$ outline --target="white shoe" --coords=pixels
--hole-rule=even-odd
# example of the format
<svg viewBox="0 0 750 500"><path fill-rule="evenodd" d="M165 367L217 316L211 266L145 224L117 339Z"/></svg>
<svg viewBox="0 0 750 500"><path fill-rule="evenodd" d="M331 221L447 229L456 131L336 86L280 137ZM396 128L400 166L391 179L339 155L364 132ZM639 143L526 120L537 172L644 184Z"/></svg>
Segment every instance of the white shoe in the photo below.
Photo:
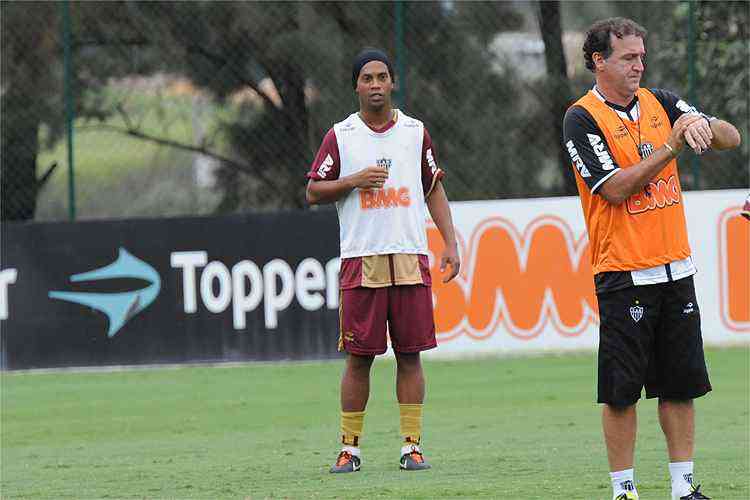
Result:
<svg viewBox="0 0 750 500"><path fill-rule="evenodd" d="M672 500L710 500L710 497L705 496L700 490L700 485L695 486L691 484L688 492L683 495L672 490Z"/></svg>

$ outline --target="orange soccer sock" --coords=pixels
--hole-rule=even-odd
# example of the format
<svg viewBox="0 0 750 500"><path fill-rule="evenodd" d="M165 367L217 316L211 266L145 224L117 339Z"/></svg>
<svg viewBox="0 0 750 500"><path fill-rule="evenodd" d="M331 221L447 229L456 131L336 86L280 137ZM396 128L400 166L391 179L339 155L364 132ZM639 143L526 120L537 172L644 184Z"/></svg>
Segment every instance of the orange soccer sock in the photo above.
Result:
<svg viewBox="0 0 750 500"><path fill-rule="evenodd" d="M422 423L422 416L423 404L400 404L400 432L404 440L405 445L413 444L414 445L419 445L421 437Z"/></svg>
<svg viewBox="0 0 750 500"><path fill-rule="evenodd" d="M342 443L346 446L359 447L359 440L363 430L365 411L353 412L349 412L341 411L341 423Z"/></svg>

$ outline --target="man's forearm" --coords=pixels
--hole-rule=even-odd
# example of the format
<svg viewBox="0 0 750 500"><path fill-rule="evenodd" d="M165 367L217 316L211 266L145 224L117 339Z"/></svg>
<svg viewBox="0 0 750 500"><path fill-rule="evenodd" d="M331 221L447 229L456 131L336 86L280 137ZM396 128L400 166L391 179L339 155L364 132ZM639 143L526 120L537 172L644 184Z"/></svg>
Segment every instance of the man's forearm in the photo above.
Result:
<svg viewBox="0 0 750 500"><path fill-rule="evenodd" d="M651 155L637 164L616 173L601 186L600 193L608 202L618 205L622 203L632 195L638 192L652 180L673 158L673 154L666 146L662 146L654 151Z"/></svg>
<svg viewBox="0 0 750 500"><path fill-rule="evenodd" d="M307 187L306 194L308 204L320 204L333 203L346 196L353 190L355 186L350 175L339 179L327 181L323 180L318 181L310 180Z"/></svg>
<svg viewBox="0 0 750 500"><path fill-rule="evenodd" d="M731 149L739 146L741 139L739 132L733 125L723 120L717 119L710 121L711 131L713 134L713 138L711 144L711 148L717 150L722 150Z"/></svg>
<svg viewBox="0 0 750 500"><path fill-rule="evenodd" d="M456 237L447 196L441 182L438 180L432 192L427 200L427 204L429 212L444 241L446 247L457 245Z"/></svg>

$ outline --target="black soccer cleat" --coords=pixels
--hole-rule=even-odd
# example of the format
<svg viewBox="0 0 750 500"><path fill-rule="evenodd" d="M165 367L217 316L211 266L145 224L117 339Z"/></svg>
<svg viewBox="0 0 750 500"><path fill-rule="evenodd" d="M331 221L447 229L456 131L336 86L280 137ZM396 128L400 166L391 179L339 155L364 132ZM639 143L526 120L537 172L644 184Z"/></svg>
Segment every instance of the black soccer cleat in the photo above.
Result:
<svg viewBox="0 0 750 500"><path fill-rule="evenodd" d="M416 446L413 446L409 452L402 455L400 461L400 468L403 470L424 470L432 468L425 460L422 453Z"/></svg>
<svg viewBox="0 0 750 500"><path fill-rule="evenodd" d="M696 486L691 486L692 490L690 494L685 496L680 497L680 500L710 500L710 497L705 496L700 490L700 485Z"/></svg>
<svg viewBox="0 0 750 500"><path fill-rule="evenodd" d="M347 451L342 450L339 454L335 463L330 469L330 473L346 473L359 471L361 462L360 458Z"/></svg>

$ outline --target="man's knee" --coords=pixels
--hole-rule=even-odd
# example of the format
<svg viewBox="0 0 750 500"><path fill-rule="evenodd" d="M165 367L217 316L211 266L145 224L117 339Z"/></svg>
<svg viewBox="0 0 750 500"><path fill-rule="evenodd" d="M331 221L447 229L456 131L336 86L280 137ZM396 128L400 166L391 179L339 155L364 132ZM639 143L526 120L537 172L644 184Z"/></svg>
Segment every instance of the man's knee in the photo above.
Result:
<svg viewBox="0 0 750 500"><path fill-rule="evenodd" d="M667 398L659 397L658 403L660 407L668 406L678 408L688 408L693 406L693 399L685 399Z"/></svg>
<svg viewBox="0 0 750 500"><path fill-rule="evenodd" d="M612 404L604 403L604 410L609 412L615 415L623 415L631 411L635 408L636 404Z"/></svg>
<svg viewBox="0 0 750 500"><path fill-rule="evenodd" d="M362 373L369 373L369 371L374 359L374 356L357 355L353 354L348 354L347 362L349 370L353 372Z"/></svg>
<svg viewBox="0 0 750 500"><path fill-rule="evenodd" d="M397 368L399 371L406 372L418 371L421 370L421 366L420 353L400 353L396 352L395 355L397 364Z"/></svg>

